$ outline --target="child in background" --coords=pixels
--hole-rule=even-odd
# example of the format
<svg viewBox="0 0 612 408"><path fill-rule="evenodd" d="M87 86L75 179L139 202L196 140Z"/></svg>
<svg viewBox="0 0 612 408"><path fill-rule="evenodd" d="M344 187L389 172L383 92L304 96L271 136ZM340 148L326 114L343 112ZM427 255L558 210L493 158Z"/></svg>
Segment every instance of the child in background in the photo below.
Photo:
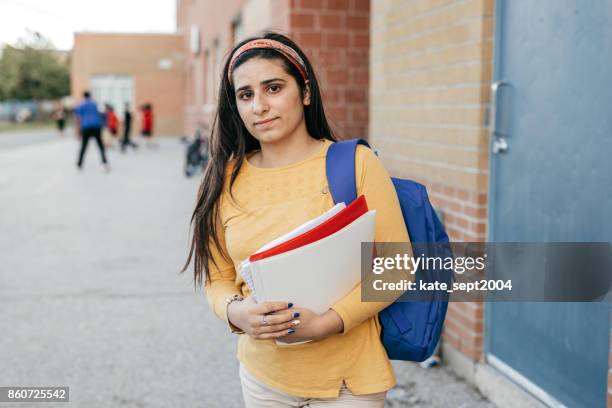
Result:
<svg viewBox="0 0 612 408"><path fill-rule="evenodd" d="M117 117L114 111L114 109L111 104L106 104L105 115L105 124L111 136L108 140L108 147L114 147L114 142L117 137L118 133L118 128L119 122Z"/></svg>
<svg viewBox="0 0 612 408"><path fill-rule="evenodd" d="M153 142L153 109L151 103L145 103L141 108L141 133L142 137L146 139L147 146L152 147L158 146Z"/></svg>
<svg viewBox="0 0 612 408"><path fill-rule="evenodd" d="M64 131L66 119L66 110L62 103L63 102L58 102L55 109L53 113L53 118L55 119L58 130L61 137L65 136L64 135Z"/></svg>

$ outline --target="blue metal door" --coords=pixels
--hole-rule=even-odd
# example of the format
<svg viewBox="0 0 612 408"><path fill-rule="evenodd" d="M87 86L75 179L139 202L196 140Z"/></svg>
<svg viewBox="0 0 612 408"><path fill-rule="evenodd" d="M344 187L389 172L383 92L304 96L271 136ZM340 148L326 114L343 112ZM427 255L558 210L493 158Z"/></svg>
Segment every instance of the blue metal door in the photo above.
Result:
<svg viewBox="0 0 612 408"><path fill-rule="evenodd" d="M492 94L493 125L490 186L489 240L499 242L541 242L612 241L612 0L498 0L496 4L496 45L494 75L497 91ZM610 319L610 304L564 303L489 303L486 307L486 349L488 361L549 405L561 404L573 407L602 407L606 405Z"/></svg>

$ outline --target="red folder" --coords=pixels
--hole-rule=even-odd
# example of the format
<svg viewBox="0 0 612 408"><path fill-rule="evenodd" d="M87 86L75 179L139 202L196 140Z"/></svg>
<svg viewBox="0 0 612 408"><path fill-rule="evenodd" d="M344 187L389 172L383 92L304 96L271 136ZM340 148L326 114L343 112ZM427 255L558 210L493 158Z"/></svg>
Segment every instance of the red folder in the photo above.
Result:
<svg viewBox="0 0 612 408"><path fill-rule="evenodd" d="M253 262L296 249L327 237L340 230L350 224L368 211L368 208L365 196L361 195L345 208L326 221L314 228L300 235L278 245L261 252L253 254L249 257L249 261Z"/></svg>

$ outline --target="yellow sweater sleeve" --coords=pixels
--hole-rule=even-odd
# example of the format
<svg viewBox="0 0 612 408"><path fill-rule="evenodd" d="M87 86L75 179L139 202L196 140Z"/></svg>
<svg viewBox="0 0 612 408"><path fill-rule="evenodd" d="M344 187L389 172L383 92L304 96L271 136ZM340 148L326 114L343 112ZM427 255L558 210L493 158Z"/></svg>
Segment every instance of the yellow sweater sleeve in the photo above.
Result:
<svg viewBox="0 0 612 408"><path fill-rule="evenodd" d="M226 259L221 253L215 245L211 242L211 252L212 258L208 263L209 280L205 284L205 291L208 302L214 313L220 318L229 324L227 314L225 299L236 294L241 294L241 289L237 284L236 271L233 263ZM217 231L219 235L219 241L223 250L227 253L224 228L218 218L217 223ZM214 258L215 263L211 262Z"/></svg>
<svg viewBox="0 0 612 408"><path fill-rule="evenodd" d="M396 192L389 175L380 161L369 148L359 145L357 149L355 164L356 168L357 188L358 195L365 195L369 210L377 210L376 218L375 242L409 242L409 236L404 222ZM361 283L332 307L342 319L344 324L344 334L378 313L393 302L361 302Z"/></svg>

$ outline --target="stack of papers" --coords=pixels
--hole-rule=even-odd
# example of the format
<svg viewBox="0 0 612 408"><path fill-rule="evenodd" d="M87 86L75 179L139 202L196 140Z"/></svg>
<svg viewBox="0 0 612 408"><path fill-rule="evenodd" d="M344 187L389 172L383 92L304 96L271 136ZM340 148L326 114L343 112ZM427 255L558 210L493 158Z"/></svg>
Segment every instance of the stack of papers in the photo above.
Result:
<svg viewBox="0 0 612 408"><path fill-rule="evenodd" d="M284 235L266 244L257 250L254 254L259 254L269 249L286 242L293 238L303 234L320 225L335 215L346 207L345 203L342 202L337 204L329 210L320 216L301 225ZM239 271L252 292L255 299L256 299L250 267L250 258L242 262L239 267Z"/></svg>
<svg viewBox="0 0 612 408"><path fill-rule="evenodd" d="M329 308L352 290L361 281L361 242L372 242L374 237L376 211L368 211L365 196L361 196L348 206L340 203L322 215L265 245L240 265L240 272L258 302L275 301L289 301L300 307L305 307L318 314L325 313Z"/></svg>

